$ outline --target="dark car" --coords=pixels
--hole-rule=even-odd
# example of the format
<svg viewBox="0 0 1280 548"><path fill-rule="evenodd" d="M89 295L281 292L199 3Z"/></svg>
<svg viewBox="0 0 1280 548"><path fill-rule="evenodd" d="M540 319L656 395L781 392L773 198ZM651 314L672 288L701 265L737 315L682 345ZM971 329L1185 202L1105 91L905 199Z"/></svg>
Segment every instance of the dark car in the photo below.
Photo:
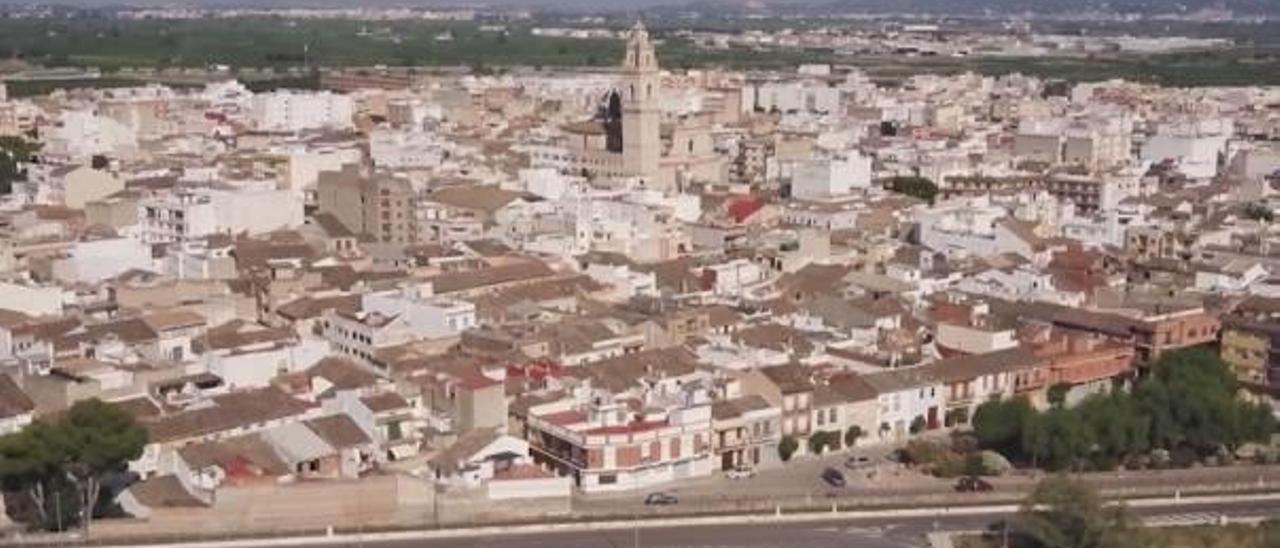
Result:
<svg viewBox="0 0 1280 548"><path fill-rule="evenodd" d="M648 494L644 500L644 505L657 506L673 505L679 502L675 496L660 492L656 492Z"/></svg>
<svg viewBox="0 0 1280 548"><path fill-rule="evenodd" d="M845 467L851 470L854 470L867 467L872 464L872 460L867 455L854 455L847 458L844 464Z"/></svg>
<svg viewBox="0 0 1280 548"><path fill-rule="evenodd" d="M846 486L846 479L843 473L836 468L828 467L822 472L821 477L822 481L833 487L842 487Z"/></svg>
<svg viewBox="0 0 1280 548"><path fill-rule="evenodd" d="M988 482L979 477L973 476L968 476L960 479L954 487L957 492L989 492L994 490L994 487Z"/></svg>
<svg viewBox="0 0 1280 548"><path fill-rule="evenodd" d="M1006 538L1012 530L1013 526L1009 521L1002 519L988 524L982 534L983 537L988 539L999 538Z"/></svg>

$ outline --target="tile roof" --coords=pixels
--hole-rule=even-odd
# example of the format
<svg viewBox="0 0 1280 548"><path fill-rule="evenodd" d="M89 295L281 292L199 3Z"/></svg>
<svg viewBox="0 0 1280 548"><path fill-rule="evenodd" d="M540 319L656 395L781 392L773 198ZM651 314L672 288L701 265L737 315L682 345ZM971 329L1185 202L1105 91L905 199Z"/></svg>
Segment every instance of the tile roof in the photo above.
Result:
<svg viewBox="0 0 1280 548"><path fill-rule="evenodd" d="M206 325L207 321L205 317L193 311L182 309L175 309L167 311L157 312L143 316L143 321L154 330L158 332Z"/></svg>
<svg viewBox="0 0 1280 548"><path fill-rule="evenodd" d="M8 374L0 373L0 418L10 418L33 412L35 408L35 404L26 393L22 390L14 379Z"/></svg>
<svg viewBox="0 0 1280 548"><path fill-rule="evenodd" d="M255 433L221 440L187 445L178 449L179 456L194 470L199 470L213 466L218 466L224 469L229 476L255 475L282 476L290 473L291 469L281 458L272 445Z"/></svg>
<svg viewBox="0 0 1280 548"><path fill-rule="evenodd" d="M328 444L337 449L344 449L368 445L373 442L368 435L361 429L349 415L343 414L336 414L304 421L304 424Z"/></svg>
<svg viewBox="0 0 1280 548"><path fill-rule="evenodd" d="M332 310L354 314L360 310L361 306L360 295L352 294L344 294L332 296L320 297L305 296L276 307L276 313L285 318L294 321L319 317L327 310Z"/></svg>
<svg viewBox="0 0 1280 548"><path fill-rule="evenodd" d="M284 343L291 343L297 340L297 334L290 328L273 328L239 320L234 320L207 330L201 338L192 342L198 352L233 349L273 342Z"/></svg>
<svg viewBox="0 0 1280 548"><path fill-rule="evenodd" d="M505 190L493 185L486 186L454 186L441 188L431 193L428 198L430 201L457 208L475 210L491 213L519 198L521 194L517 192Z"/></svg>
<svg viewBox="0 0 1280 548"><path fill-rule="evenodd" d="M449 473L456 471L459 465L474 457L476 453L487 447L502 436L495 428L478 428L466 432L459 436L456 442L430 458L428 462L433 468Z"/></svg>
<svg viewBox="0 0 1280 548"><path fill-rule="evenodd" d="M276 388L265 388L256 390L230 393L213 397L210 406L192 409L161 417L143 424L150 434L152 442L164 443L226 432L239 428L299 415L308 411L312 406L306 402L290 397Z"/></svg>
<svg viewBox="0 0 1280 548"><path fill-rule="evenodd" d="M772 408L773 406L761 396L757 395L750 395L742 397L724 400L718 400L713 403L712 408L712 417L716 420L730 420L741 416L749 412Z"/></svg>
<svg viewBox="0 0 1280 548"><path fill-rule="evenodd" d="M427 279L433 284L433 288L436 294L445 294L504 284L529 281L552 276L556 273L542 261L529 260L514 264L495 266L472 271L452 272L444 273Z"/></svg>
<svg viewBox="0 0 1280 548"><path fill-rule="evenodd" d="M411 404L400 395L394 392L388 392L380 394L361 398L361 402L375 414L391 411L406 409L410 408Z"/></svg>
<svg viewBox="0 0 1280 548"><path fill-rule="evenodd" d="M198 498L185 488L180 480L175 475L163 475L144 480L129 487L128 491L132 494L139 503L150 508L201 508L210 506L209 504Z"/></svg>

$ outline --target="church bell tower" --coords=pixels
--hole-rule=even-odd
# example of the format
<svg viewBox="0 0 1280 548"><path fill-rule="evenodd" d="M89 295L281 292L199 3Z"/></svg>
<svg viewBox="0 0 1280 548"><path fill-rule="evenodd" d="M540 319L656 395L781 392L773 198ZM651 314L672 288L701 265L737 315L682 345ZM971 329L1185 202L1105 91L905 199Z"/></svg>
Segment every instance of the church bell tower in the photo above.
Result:
<svg viewBox="0 0 1280 548"><path fill-rule="evenodd" d="M659 166L661 151L659 98L661 82L656 55L648 33L642 23L638 22L631 30L623 65L623 108L622 125L623 165L628 174L644 178L646 184L656 184L660 171Z"/></svg>

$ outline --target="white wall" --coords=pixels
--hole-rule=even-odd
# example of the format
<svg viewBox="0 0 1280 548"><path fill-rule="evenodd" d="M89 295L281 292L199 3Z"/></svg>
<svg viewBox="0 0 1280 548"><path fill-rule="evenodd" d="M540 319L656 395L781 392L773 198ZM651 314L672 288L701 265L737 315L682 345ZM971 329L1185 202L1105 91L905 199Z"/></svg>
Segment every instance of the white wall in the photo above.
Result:
<svg viewBox="0 0 1280 548"><path fill-rule="evenodd" d="M54 275L61 281L69 283L80 282L93 284L119 275L131 269L153 270L155 265L149 247L132 238L111 238L99 240L78 242L69 250L69 256L56 262L54 266Z"/></svg>
<svg viewBox="0 0 1280 548"><path fill-rule="evenodd" d="M863 189L869 187L871 182L871 159L856 152L845 158L821 159L807 160L796 165L792 179L792 194L795 198L808 200L828 198L847 195L855 188Z"/></svg>
<svg viewBox="0 0 1280 548"><path fill-rule="evenodd" d="M214 194L214 207L217 214L218 232L258 234L280 229L296 228L302 225L305 219L303 198L300 192L285 190L267 190L241 191Z"/></svg>
<svg viewBox="0 0 1280 548"><path fill-rule="evenodd" d="M561 498L570 496L571 492L572 482L569 477L553 477L545 478L492 481L488 482L488 498L492 500L505 500L543 498Z"/></svg>
<svg viewBox="0 0 1280 548"><path fill-rule="evenodd" d="M0 282L0 308L12 310L33 316L50 315L61 315L65 297L63 289L56 287L33 287L23 286L7 282Z"/></svg>
<svg viewBox="0 0 1280 548"><path fill-rule="evenodd" d="M353 127L354 106L350 97L329 92L307 93L288 91L279 91L255 95L251 101L250 113L260 130L293 132L312 129L348 129Z"/></svg>

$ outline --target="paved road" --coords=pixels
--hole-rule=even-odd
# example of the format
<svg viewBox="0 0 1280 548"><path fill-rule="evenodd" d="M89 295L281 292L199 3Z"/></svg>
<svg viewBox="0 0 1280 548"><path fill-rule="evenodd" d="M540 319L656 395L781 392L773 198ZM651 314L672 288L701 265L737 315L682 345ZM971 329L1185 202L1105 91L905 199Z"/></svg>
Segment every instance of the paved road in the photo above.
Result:
<svg viewBox="0 0 1280 548"><path fill-rule="evenodd" d="M819 479L823 467L832 466L841 469L846 453L800 460L779 468L761 471L755 478L731 481L718 472L709 477L683 480L678 484L652 488L680 497L679 508L643 509L642 500L648 491L585 495L576 493L571 507L577 515L628 515L635 512L662 513L707 510L742 511L752 509L759 510L780 504L786 507L812 507L837 502L844 506L878 503L904 506L914 504L943 503L943 499L957 499L952 487L955 481L929 477L877 458L878 470L874 480L864 474L845 471L849 486L833 490ZM1113 473L1088 473L1078 475L1111 496L1172 495L1176 489L1186 493L1225 489L1272 489L1280 487L1280 466L1237 466L1231 467ZM962 499L973 502L1019 499L1032 489L1043 475L1016 474L989 480L998 488L990 495L967 495Z"/></svg>
<svg viewBox="0 0 1280 548"><path fill-rule="evenodd" d="M630 548L636 546L654 548L912 548L926 546L925 535L936 530L979 530L1007 514L993 513L981 515L953 516L941 518L918 517L900 518L842 518L802 523L776 523L631 529L603 531L534 534L385 542L351 542L340 546L368 548ZM1280 516L1280 500L1276 501L1185 505L1175 507L1137 508L1133 511L1144 519L1165 525L1198 524L1224 516L1233 519L1262 518ZM332 548L336 544L318 544L301 548Z"/></svg>

